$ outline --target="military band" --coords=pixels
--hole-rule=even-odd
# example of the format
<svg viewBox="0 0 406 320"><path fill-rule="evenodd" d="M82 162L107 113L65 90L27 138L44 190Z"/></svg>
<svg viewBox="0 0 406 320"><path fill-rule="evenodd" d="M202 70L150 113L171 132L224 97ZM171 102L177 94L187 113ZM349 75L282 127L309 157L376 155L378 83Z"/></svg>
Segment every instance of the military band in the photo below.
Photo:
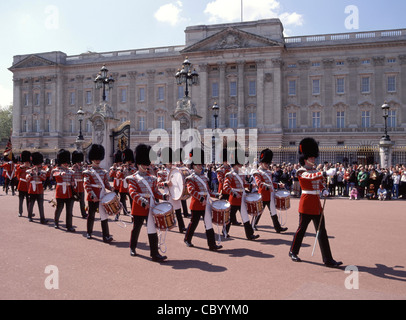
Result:
<svg viewBox="0 0 406 320"><path fill-rule="evenodd" d="M212 208L213 198L225 200L231 205L231 223L227 224L222 234L228 239L231 225L240 225L235 214L240 213L247 239L254 240L260 236L253 233L261 218L261 213L251 223L246 204L246 196L254 190L259 193L264 208L268 208L276 233L282 233L288 230L279 223L275 202L275 195L279 186L273 182L273 177L270 168L273 158L273 152L269 149L264 150L260 156L258 169L252 172L251 180L240 172L245 156L243 151L237 148L230 152L223 150L224 164L216 171L220 187L214 193L209 186L209 181L204 171L205 159L203 150L199 148L193 149L190 154L191 169L184 181L190 201L191 219L187 229L182 216L182 201L171 198L169 190L172 185L169 173L180 168L173 166L175 152L170 148L162 150L164 168L156 173L156 169L151 166L151 146L140 144L134 152L129 149L117 152L115 156L115 162L108 172L99 166L105 157L105 148L100 145L92 145L88 155L89 166L84 165L84 153L76 151L71 155L69 151L62 149L57 154L57 167L52 170L52 176L56 183L54 220L55 228L59 229L59 220L64 207L66 211L66 228L68 232L75 232L73 225L73 205L76 198L80 203L80 211L83 218L87 218L87 238L92 239L95 216L98 211L100 215L103 241L109 243L114 240L109 231L109 215L102 201L111 190L121 197L121 208L126 212L126 196L130 197L130 209L133 225L130 240L130 254L135 257L142 225L146 222L151 257L154 262L164 262L168 258L160 254L161 244L154 209L159 201L169 202L176 216L180 234L185 232L184 243L189 247L194 247L192 240L201 218L203 218L206 236L209 250L216 251L223 247L217 242L213 226ZM309 223L313 221L325 266L335 268L341 266L343 262L336 262L333 258L326 229L326 221L321 199L329 195L323 183L324 177L322 172L315 170L315 162L319 154L317 142L310 137L300 142L299 153L301 167L298 171L298 177L302 192L299 205L299 226L294 236L289 254L292 261L300 263L299 252ZM36 202L38 206L40 223L47 224L44 208L44 185L50 170L48 166L44 166L44 157L39 153L24 151L21 155L21 165L16 165L13 157L3 166L10 186L13 179L18 178L19 204L19 216L23 215L23 201L26 200L29 221L33 221L33 210ZM85 194L88 204L88 215L85 208ZM114 181L112 187L109 179ZM160 193L159 188L165 190Z"/></svg>

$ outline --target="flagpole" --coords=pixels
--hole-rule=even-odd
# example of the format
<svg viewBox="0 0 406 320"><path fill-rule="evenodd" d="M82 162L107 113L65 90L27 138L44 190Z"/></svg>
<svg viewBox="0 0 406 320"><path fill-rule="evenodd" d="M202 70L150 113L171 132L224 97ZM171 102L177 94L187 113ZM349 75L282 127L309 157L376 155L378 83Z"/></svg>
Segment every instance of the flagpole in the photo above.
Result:
<svg viewBox="0 0 406 320"><path fill-rule="evenodd" d="M243 4L243 0L241 0L241 22L243 22L243 11L244 9Z"/></svg>

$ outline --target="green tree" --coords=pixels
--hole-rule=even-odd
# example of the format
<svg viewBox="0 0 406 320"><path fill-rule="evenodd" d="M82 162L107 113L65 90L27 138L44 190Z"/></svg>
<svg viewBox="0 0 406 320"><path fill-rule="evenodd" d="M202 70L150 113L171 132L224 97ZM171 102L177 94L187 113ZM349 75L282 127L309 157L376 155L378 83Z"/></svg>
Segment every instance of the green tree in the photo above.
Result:
<svg viewBox="0 0 406 320"><path fill-rule="evenodd" d="M10 106L4 107L0 107L0 140L7 139L11 136L10 135L12 127L12 113L13 107L11 104Z"/></svg>

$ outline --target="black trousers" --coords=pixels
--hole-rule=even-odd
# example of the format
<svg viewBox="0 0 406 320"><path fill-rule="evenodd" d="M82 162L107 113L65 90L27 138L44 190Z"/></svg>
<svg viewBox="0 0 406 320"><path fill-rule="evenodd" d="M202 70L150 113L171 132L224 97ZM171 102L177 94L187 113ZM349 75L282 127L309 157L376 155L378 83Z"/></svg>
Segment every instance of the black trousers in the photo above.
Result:
<svg viewBox="0 0 406 320"><path fill-rule="evenodd" d="M57 203L57 206L55 212L55 223L58 227L61 213L65 206L66 206L66 228L68 229L73 227L73 206L74 202L73 198L68 198L70 199L56 199Z"/></svg>
<svg viewBox="0 0 406 320"><path fill-rule="evenodd" d="M316 232L320 224L321 215L300 214L299 222L299 226L297 231L294 237L292 245L290 250L293 254L298 255L307 229L310 222L313 221ZM320 247L322 255L323 261L325 263L332 260L332 255L328 238L327 232L325 226L325 216L321 224L319 238L318 240Z"/></svg>
<svg viewBox="0 0 406 320"><path fill-rule="evenodd" d="M29 196L29 200L28 217L31 218L32 218L33 212L33 210L35 202L37 202L40 215L40 219L41 223L44 223L45 221L44 208L44 194L32 194L30 195Z"/></svg>
<svg viewBox="0 0 406 320"><path fill-rule="evenodd" d="M23 213L23 202L25 198L26 200L27 212L29 212L29 204L30 198L28 194L28 192L23 191L19 191L19 214L22 215Z"/></svg>

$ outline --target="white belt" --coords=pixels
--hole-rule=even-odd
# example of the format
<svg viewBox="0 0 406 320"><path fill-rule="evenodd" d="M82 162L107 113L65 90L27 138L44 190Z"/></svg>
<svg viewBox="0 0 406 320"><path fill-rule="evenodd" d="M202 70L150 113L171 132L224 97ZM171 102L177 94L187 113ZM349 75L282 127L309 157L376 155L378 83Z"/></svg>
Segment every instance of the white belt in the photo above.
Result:
<svg viewBox="0 0 406 320"><path fill-rule="evenodd" d="M67 190L67 183L65 182L61 183L57 183L57 186L62 186L63 188L63 194L66 194Z"/></svg>
<svg viewBox="0 0 406 320"><path fill-rule="evenodd" d="M26 179L21 179L20 177L20 181L24 182L28 182L27 181Z"/></svg>
<svg viewBox="0 0 406 320"><path fill-rule="evenodd" d="M319 195L322 193L319 191L310 191L304 190L303 189L302 194L313 195Z"/></svg>
<svg viewBox="0 0 406 320"><path fill-rule="evenodd" d="M32 181L29 183L31 183L33 191L35 192L37 187L37 185L39 185L43 183L40 181Z"/></svg>

